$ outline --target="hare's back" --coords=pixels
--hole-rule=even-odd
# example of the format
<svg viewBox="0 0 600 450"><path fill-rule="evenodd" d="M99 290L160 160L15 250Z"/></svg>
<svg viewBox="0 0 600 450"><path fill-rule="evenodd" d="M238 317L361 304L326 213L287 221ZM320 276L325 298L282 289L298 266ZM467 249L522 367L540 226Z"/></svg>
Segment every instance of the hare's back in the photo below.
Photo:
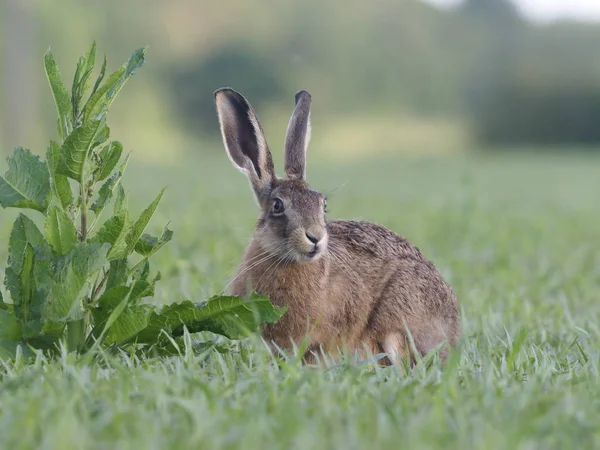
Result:
<svg viewBox="0 0 600 450"><path fill-rule="evenodd" d="M432 262L425 257L419 249L404 238L383 226L363 221L333 221L328 224L330 235L330 248L336 268L340 265L347 265L336 272L354 274L369 286L372 297L376 299L388 297L404 301L407 309L415 308L417 304L436 314L448 307L453 310L455 305L455 294Z"/></svg>
<svg viewBox="0 0 600 450"><path fill-rule="evenodd" d="M331 251L335 254L345 253L345 258L333 257L333 262L347 264L354 269L350 272L370 289L372 304L368 316L367 331L378 338L387 339L388 334L401 330L398 324L406 324L415 338L417 347L423 354L441 342L445 336L449 337L452 346L460 334L456 295L443 278L433 263L426 259L419 249L400 236L385 227L373 223L361 221L332 221L328 225L332 246ZM352 285L355 280L348 280L348 285Z"/></svg>
<svg viewBox="0 0 600 450"><path fill-rule="evenodd" d="M373 257L386 259L391 258L407 258L425 260L421 251L403 237L383 226L371 222L351 220L335 220L328 222L327 227L331 240L333 244L343 248L349 253L359 256Z"/></svg>

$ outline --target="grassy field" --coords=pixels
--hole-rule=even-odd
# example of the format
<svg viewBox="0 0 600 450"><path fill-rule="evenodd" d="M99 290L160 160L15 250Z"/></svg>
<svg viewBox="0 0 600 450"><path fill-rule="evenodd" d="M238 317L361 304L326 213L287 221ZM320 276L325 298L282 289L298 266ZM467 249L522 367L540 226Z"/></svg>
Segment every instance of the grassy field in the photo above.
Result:
<svg viewBox="0 0 600 450"><path fill-rule="evenodd" d="M104 448L109 449L174 448L283 448L287 449L376 448L597 448L600 442L599 338L600 334L600 158L589 156L520 156L513 155L417 159L392 158L342 164L309 157L309 181L316 188L329 193L330 216L368 219L385 225L416 243L437 265L458 294L465 338L444 369L434 361L422 361L409 376L399 376L389 368L373 371L344 364L321 370L304 368L294 361L283 367L276 367L256 340L245 341L237 352L198 355L184 348L180 357L141 361L131 357L104 358L90 366L67 355L54 363L40 359L34 365L4 364L0 367L0 448ZM254 226L256 211L246 179L232 168L222 150L159 170L134 160L124 182L131 194L134 213L139 212L165 183L169 187L152 225L158 230L171 219L176 239L156 256L156 266L163 274L155 301L202 300L222 290L235 267ZM14 214L0 209L0 272L5 262L7 237Z"/></svg>

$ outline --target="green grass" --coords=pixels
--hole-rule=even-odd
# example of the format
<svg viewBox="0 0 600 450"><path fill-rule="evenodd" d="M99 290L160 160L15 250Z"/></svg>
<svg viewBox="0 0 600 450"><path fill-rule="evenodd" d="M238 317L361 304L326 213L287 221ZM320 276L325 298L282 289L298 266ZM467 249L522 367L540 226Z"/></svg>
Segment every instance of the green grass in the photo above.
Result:
<svg viewBox="0 0 600 450"><path fill-rule="evenodd" d="M237 352L194 354L189 346L178 358L139 360L129 355L101 356L91 365L67 355L52 363L41 358L32 366L7 362L0 367L0 448L208 448L293 448L297 449L366 448L593 448L600 444L600 393L598 381L600 337L600 157L588 156L512 156L478 156L426 159L382 159L365 163L338 163L309 159L309 180L315 188L329 192L331 217L364 218L386 225L414 242L437 265L458 294L465 340L444 369L435 359L422 362L406 377L385 368L373 371L344 364L321 370L304 368L294 360L277 368L256 340L245 341ZM163 274L155 301L169 302L187 298L199 301L222 290L236 266L254 225L256 211L246 179L231 167L221 149L163 171L134 162L125 179L134 210L140 211L164 183L169 187L153 223L158 231L166 219L171 219L176 239L157 254L156 266ZM0 210L0 272L5 261L7 236L15 214Z"/></svg>

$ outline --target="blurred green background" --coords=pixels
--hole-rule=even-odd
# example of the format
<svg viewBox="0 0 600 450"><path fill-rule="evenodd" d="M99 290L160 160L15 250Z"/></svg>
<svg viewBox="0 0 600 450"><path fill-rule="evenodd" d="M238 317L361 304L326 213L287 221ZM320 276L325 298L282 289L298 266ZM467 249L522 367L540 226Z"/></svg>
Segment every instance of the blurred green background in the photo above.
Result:
<svg viewBox="0 0 600 450"><path fill-rule="evenodd" d="M225 0L218 2L182 0L81 1L4 0L0 5L0 139L3 154L19 144L40 152L55 133L53 104L43 72L43 53L51 46L68 84L77 58L94 38L109 57L109 70L118 67L136 47L149 45L148 64L123 92L111 114L113 136L134 148L137 157L151 162L174 163L187 152L221 151L212 96L214 89L228 84L246 95L255 106L274 148L280 148L296 90L307 89L314 95L312 153L352 158L379 153L451 154L478 149L600 149L600 24L580 13L581 20L541 20L546 7L535 8L536 0L467 0L442 7L418 0L343 1L339 0L261 1ZM561 1L536 1L547 6ZM586 2L563 0L564 5L580 3ZM534 14L524 14L532 4Z"/></svg>

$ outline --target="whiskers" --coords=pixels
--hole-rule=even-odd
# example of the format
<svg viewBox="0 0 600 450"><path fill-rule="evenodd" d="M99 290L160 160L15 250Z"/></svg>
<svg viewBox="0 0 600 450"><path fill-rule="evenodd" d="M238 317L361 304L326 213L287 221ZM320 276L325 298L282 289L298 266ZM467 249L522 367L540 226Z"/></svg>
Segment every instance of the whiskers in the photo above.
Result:
<svg viewBox="0 0 600 450"><path fill-rule="evenodd" d="M331 260L335 265L339 269L343 271L350 276L353 276L357 275L355 270L352 267L352 262L349 255L343 248L331 240L330 240L327 247L328 253Z"/></svg>
<svg viewBox="0 0 600 450"><path fill-rule="evenodd" d="M227 292L232 284L241 277L262 264L267 263L274 259L276 264L282 257L277 250L282 247L287 248L291 239L287 239L282 242L278 242L262 248L261 252L247 259L244 266L235 275L224 288L224 292ZM283 257L287 258L294 251L288 248L288 250L284 253Z"/></svg>
<svg viewBox="0 0 600 450"><path fill-rule="evenodd" d="M276 270L282 267L285 268L287 264L295 261L294 254L294 248L289 248L284 254L279 256L263 273L256 283L256 286L259 286L262 280L266 275L270 275L274 274Z"/></svg>

